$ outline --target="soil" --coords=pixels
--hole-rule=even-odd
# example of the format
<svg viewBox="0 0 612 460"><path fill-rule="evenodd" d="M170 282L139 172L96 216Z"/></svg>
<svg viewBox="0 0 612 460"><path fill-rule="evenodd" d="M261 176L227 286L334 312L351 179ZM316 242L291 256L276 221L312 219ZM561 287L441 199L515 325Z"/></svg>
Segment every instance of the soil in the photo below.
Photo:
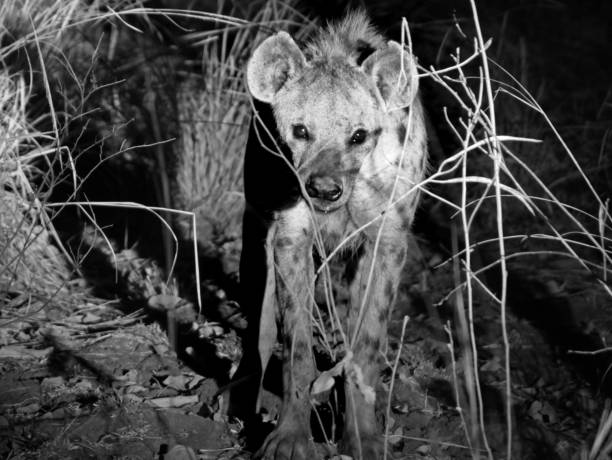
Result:
<svg viewBox="0 0 612 460"><path fill-rule="evenodd" d="M234 293L222 292L212 280L204 284L206 299L217 299L214 307L220 322L209 322L197 313L197 307L175 295L156 293L162 285L155 262L138 258L133 251L123 251L119 258L119 295L113 301L89 295L91 287L81 280L75 280L70 288L77 302L64 302L60 311L40 300L17 294L2 310L0 361L0 454L7 458L71 458L250 459L242 421L225 416L224 388L241 355L239 335L245 324L237 304L229 300ZM391 324L386 366L379 385L378 403L382 421L390 403L387 424L389 459L458 459L471 457L456 400L470 398L462 384L457 394L452 365L458 368L459 381L463 378L462 361L454 362L460 348L455 337L455 353L451 354L444 325L453 320L452 301L442 302L454 285L451 264L439 264L447 258L443 250L417 233L412 260L408 263ZM583 442L591 440L596 430L604 395L536 321L510 312L508 319L511 353L515 459L578 459ZM476 291L474 324L481 344L478 360L485 411L483 417L494 458L504 458L505 408L504 354L500 336L500 315L483 292ZM268 391L266 421L273 421L278 397ZM321 454L335 454L334 445L320 445ZM153 294L147 299L134 295L137 291ZM404 318L408 318L405 335L400 341ZM393 367L399 349L401 354L394 371ZM463 413L469 427L471 414Z"/></svg>

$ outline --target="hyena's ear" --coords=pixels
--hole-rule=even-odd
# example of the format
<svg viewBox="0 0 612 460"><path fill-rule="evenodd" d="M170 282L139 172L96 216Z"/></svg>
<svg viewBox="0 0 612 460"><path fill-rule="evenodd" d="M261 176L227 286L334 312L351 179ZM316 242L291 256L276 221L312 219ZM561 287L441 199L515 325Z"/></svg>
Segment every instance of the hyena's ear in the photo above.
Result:
<svg viewBox="0 0 612 460"><path fill-rule="evenodd" d="M387 110L402 108L409 106L418 92L418 81L416 65L414 58L410 53L402 48L400 44L394 41L389 41L386 47L378 50L368 57L362 64L363 71L372 77L386 106Z"/></svg>
<svg viewBox="0 0 612 460"><path fill-rule="evenodd" d="M266 103L270 103L275 95L286 82L298 74L306 65L305 57L290 35L281 31L265 40L257 47L247 65L247 82L249 90L255 98Z"/></svg>

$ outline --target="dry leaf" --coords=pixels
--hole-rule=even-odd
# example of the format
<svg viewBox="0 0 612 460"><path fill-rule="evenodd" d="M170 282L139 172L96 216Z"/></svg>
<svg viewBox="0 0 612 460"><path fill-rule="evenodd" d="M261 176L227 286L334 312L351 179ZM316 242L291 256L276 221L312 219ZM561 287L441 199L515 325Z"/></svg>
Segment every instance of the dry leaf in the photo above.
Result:
<svg viewBox="0 0 612 460"><path fill-rule="evenodd" d="M147 302L149 307L154 310L162 312L162 311L166 311L173 310L182 299L178 296L162 294L158 294L150 297Z"/></svg>
<svg viewBox="0 0 612 460"><path fill-rule="evenodd" d="M196 404L199 400L197 395L192 395L190 396L184 396L166 397L151 399L148 401L152 404L157 407L165 408L182 407L182 406Z"/></svg>
<svg viewBox="0 0 612 460"><path fill-rule="evenodd" d="M186 390L189 383L190 383L191 379L190 377L183 375L178 375L174 376L172 375L164 379L162 383L166 386L177 390L182 391Z"/></svg>
<svg viewBox="0 0 612 460"><path fill-rule="evenodd" d="M99 316L91 313L87 313L81 318L81 322L84 324L94 324L98 323L102 321L102 318Z"/></svg>
<svg viewBox="0 0 612 460"><path fill-rule="evenodd" d="M312 383L310 393L315 403L321 403L327 401L329 394L335 383L335 377L340 376L345 369L346 366L352 358L352 353L349 351L345 357L333 367L330 369L321 373Z"/></svg>
<svg viewBox="0 0 612 460"><path fill-rule="evenodd" d="M203 376L199 375L194 375L196 376L193 376L187 385L187 389L190 390L191 390L200 384L205 379Z"/></svg>
<svg viewBox="0 0 612 460"><path fill-rule="evenodd" d="M216 323L206 323L199 326L198 331L199 337L203 339L222 336L223 334L223 328Z"/></svg>
<svg viewBox="0 0 612 460"><path fill-rule="evenodd" d="M20 359L27 358L44 359L48 357L52 351L51 347L43 349L35 349L29 348L23 345L11 345L0 348L0 359L9 358Z"/></svg>

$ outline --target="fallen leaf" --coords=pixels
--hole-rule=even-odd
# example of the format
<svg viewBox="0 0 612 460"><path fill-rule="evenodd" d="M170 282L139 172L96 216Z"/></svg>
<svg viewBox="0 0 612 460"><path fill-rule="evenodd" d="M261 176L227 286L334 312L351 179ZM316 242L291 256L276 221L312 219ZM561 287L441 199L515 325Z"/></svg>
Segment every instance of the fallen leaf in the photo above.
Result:
<svg viewBox="0 0 612 460"><path fill-rule="evenodd" d="M141 385L130 385L125 388L125 393L128 394L147 393L148 389Z"/></svg>
<svg viewBox="0 0 612 460"><path fill-rule="evenodd" d="M118 386L123 386L137 384L139 380L139 371L135 369L131 369L123 375L115 376L115 380L118 384Z"/></svg>
<svg viewBox="0 0 612 460"><path fill-rule="evenodd" d="M181 407L187 405L197 404L199 399L197 395L189 395L187 396L182 396L166 397L150 399L149 401L153 406L164 408Z"/></svg>
<svg viewBox="0 0 612 460"><path fill-rule="evenodd" d="M162 294L158 294L150 297L147 302L149 307L154 310L159 311L164 311L173 310L182 299L178 296Z"/></svg>
<svg viewBox="0 0 612 460"><path fill-rule="evenodd" d="M179 391L183 391L187 389L187 387L190 382L191 378L187 376L183 375L171 375L164 379L162 383L167 387L175 389Z"/></svg>
<svg viewBox="0 0 612 460"><path fill-rule="evenodd" d="M310 392L311 396L316 403L322 403L328 400L329 394L335 383L335 377L340 376L345 369L345 367L352 357L352 353L349 351L343 359L330 369L321 373L312 383Z"/></svg>
<svg viewBox="0 0 612 460"><path fill-rule="evenodd" d="M48 357L52 351L52 347L47 348L43 349L32 349L27 347L23 345L11 345L0 348L0 359L6 358L10 358L19 359L28 358L43 359Z"/></svg>
<svg viewBox="0 0 612 460"><path fill-rule="evenodd" d="M204 339L208 338L217 337L223 335L223 328L216 323L206 323L199 326L198 330L198 334L200 338Z"/></svg>
<svg viewBox="0 0 612 460"><path fill-rule="evenodd" d="M21 414L28 415L38 412L40 409L40 404L36 403L32 403L27 405L19 407L16 411Z"/></svg>
<svg viewBox="0 0 612 460"><path fill-rule="evenodd" d="M547 402L534 401L530 406L528 412L530 416L534 419L544 423L555 423L557 419L556 413L553 407Z"/></svg>
<svg viewBox="0 0 612 460"><path fill-rule="evenodd" d="M325 396L324 400L327 400L327 396L333 387L335 383L334 375L329 371L324 371L320 376L316 378L312 385L311 390L311 395L318 403L323 402L320 397Z"/></svg>
<svg viewBox="0 0 612 460"><path fill-rule="evenodd" d="M135 394L129 393L130 394L125 394L122 398L123 402L130 402L136 404L140 403L145 399Z"/></svg>
<svg viewBox="0 0 612 460"><path fill-rule="evenodd" d="M94 324L98 323L102 321L102 318L99 316L91 313L87 313L82 317L81 322L84 324Z"/></svg>
<svg viewBox="0 0 612 460"><path fill-rule="evenodd" d="M390 435L388 440L389 444L394 445L402 441L403 432L403 428L400 426L396 428L394 432Z"/></svg>
<svg viewBox="0 0 612 460"><path fill-rule="evenodd" d="M201 382L206 379L202 376L200 375L197 375L193 376L187 385L187 389L191 390L193 389L201 383Z"/></svg>

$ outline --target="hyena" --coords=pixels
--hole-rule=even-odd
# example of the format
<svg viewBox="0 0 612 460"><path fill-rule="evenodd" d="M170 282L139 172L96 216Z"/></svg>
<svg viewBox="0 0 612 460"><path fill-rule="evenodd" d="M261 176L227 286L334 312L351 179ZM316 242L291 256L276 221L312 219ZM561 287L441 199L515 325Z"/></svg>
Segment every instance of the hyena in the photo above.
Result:
<svg viewBox="0 0 612 460"><path fill-rule="evenodd" d="M286 32L279 32L260 43L247 64L247 86L254 100L255 111L245 158L245 191L247 206L244 217L241 278L251 331L244 343L245 354L240 367L262 375L277 337L282 345L282 402L278 423L257 454L263 458L300 460L314 456L310 423L311 407L309 389L317 373L312 351L313 343L312 325L317 263L340 244L352 254L352 270L347 270L348 310L345 347L352 351L352 368L361 370L360 390L354 378L345 378L345 410L341 449L355 458L372 459L381 458L382 441L374 410L374 401L363 392L363 387L375 388L379 374L379 360L387 335L386 326L407 254L408 237L427 160L427 144L423 110L418 94L418 78L414 56L398 42L388 41L375 31L364 13L356 12L320 31L303 49ZM241 409L255 412L253 403ZM248 399L243 388L239 396Z"/></svg>

